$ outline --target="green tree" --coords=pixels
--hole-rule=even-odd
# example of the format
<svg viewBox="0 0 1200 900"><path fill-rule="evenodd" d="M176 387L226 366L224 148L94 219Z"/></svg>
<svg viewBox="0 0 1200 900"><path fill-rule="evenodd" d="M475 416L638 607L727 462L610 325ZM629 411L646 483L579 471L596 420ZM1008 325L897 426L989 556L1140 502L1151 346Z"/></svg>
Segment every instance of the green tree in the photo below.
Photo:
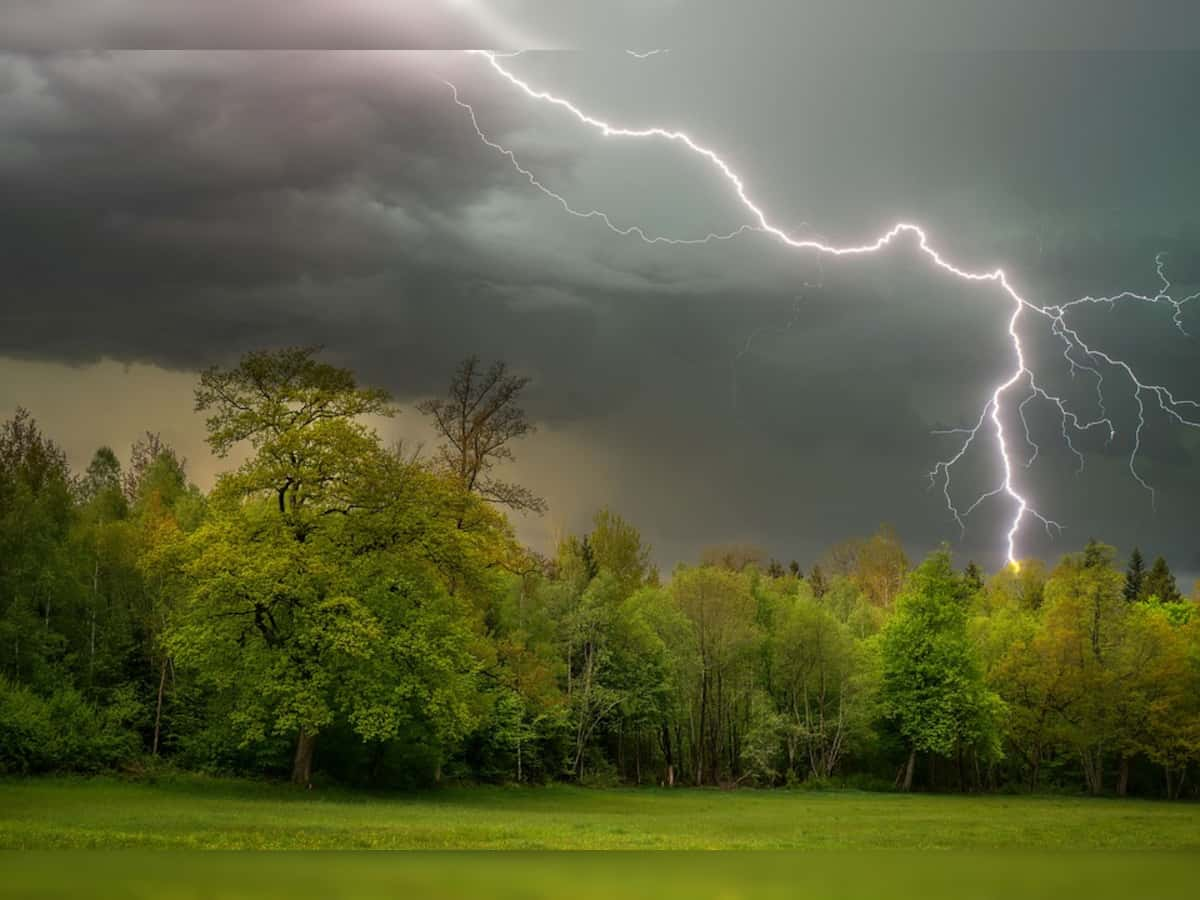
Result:
<svg viewBox="0 0 1200 900"><path fill-rule="evenodd" d="M816 600L800 594L789 606L773 631L771 638L781 710L787 723L784 729L788 772L801 775L801 765L815 778L827 778L832 775L842 757L868 729L868 713L872 687L868 677L870 669L865 660L865 649L852 635L849 628Z"/></svg>
<svg viewBox="0 0 1200 900"><path fill-rule="evenodd" d="M19 408L11 419L0 425L0 671L17 681L49 689L59 679L55 669L67 651L76 622L77 570L68 541L75 518L72 494L72 478L62 449L42 433L27 410Z"/></svg>
<svg viewBox="0 0 1200 900"><path fill-rule="evenodd" d="M750 587L748 574L710 566L677 570L670 584L671 595L691 626L688 644L680 650L684 668L681 680L685 697L687 732L693 775L697 784L716 783L723 773L736 774L740 763L740 743L755 686L753 676L763 635L757 620L757 604Z"/></svg>
<svg viewBox="0 0 1200 900"><path fill-rule="evenodd" d="M1062 692L1071 699L1057 711L1064 742L1079 758L1089 793L1102 793L1106 759L1123 743L1122 692L1125 686L1117 665L1128 607L1123 598L1124 575L1114 567L1114 548L1093 541L1086 552L1065 557L1046 583L1044 616L1049 650L1062 679Z"/></svg>
<svg viewBox="0 0 1200 900"><path fill-rule="evenodd" d="M948 550L941 550L931 555L912 573L896 603L895 614L881 633L882 708L886 717L893 721L909 747L909 756L900 781L905 791L911 789L916 753L931 753L947 757L957 751L961 765L963 749L972 748L987 756L999 754L998 726L1003 702L985 685L967 633L969 588L952 567Z"/></svg>
<svg viewBox="0 0 1200 900"><path fill-rule="evenodd" d="M858 542L851 576L872 603L881 607L890 607L902 587L905 575L909 568L909 561L895 532L890 526L882 526L876 534L865 540Z"/></svg>
<svg viewBox="0 0 1200 900"><path fill-rule="evenodd" d="M657 582L658 575L650 560L650 547L643 543L638 529L608 508L602 508L594 515L592 532L585 538L592 565L598 570L608 570L618 579L622 593L627 596L643 586Z"/></svg>
<svg viewBox="0 0 1200 900"><path fill-rule="evenodd" d="M385 450L362 417L391 414L384 391L360 387L350 372L317 361L311 347L250 354L231 370L207 369L196 392L197 409L208 412L209 443L221 455L243 440L253 453L235 472L222 476L214 493L210 517L190 538L193 556L186 569L193 586L168 640L169 651L214 688L236 697L230 721L244 744L275 734L296 736L292 779L308 783L318 733L340 719L366 740L394 738L405 723L418 719L444 741L460 735L472 720L468 702L475 667L465 613L445 588L446 567L457 569L474 545L443 512L446 507L462 508L434 474Z"/></svg>

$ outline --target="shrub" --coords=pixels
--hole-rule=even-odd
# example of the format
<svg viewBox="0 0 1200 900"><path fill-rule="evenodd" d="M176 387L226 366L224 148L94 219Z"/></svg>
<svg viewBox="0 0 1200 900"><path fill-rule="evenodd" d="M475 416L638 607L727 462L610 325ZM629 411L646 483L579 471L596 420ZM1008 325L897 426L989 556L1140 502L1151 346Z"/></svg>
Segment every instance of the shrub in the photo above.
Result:
<svg viewBox="0 0 1200 900"><path fill-rule="evenodd" d="M4 678L0 678L0 772L26 774L69 771L92 772L114 767L136 755L141 741L130 723L141 711L131 688L118 688L101 708L91 704L77 691L70 688L60 689L45 697Z"/></svg>

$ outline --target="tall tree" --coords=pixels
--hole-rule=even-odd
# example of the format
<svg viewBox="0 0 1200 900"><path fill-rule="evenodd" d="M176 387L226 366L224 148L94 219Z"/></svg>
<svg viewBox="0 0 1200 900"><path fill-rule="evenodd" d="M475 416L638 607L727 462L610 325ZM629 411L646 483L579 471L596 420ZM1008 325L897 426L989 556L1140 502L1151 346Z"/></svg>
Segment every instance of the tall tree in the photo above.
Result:
<svg viewBox="0 0 1200 900"><path fill-rule="evenodd" d="M222 476L214 493L213 515L191 537L194 557L186 568L194 586L167 644L175 658L196 668L211 686L235 697L230 720L244 743L273 734L294 736L293 781L308 782L318 733L335 721L346 721L366 740L393 738L404 723L418 718L440 737L460 733L471 717L466 700L473 671L465 616L445 590L433 560L456 556L465 537L442 512L453 496L439 485L439 477L385 450L361 417L390 413L385 392L359 386L351 372L317 361L312 347L248 354L236 368L206 370L196 392L197 409L208 411L209 442L218 453L227 453L237 442L247 441L254 452L235 472Z"/></svg>
<svg viewBox="0 0 1200 900"><path fill-rule="evenodd" d="M642 542L640 533L635 526L607 508L602 508L594 515L592 532L585 539L593 564L597 570L608 570L618 579L623 594L627 596L637 589L647 584L656 582L658 575L650 560L651 548Z"/></svg>
<svg viewBox="0 0 1200 900"><path fill-rule="evenodd" d="M885 525L874 535L858 543L851 574L852 579L876 606L890 607L900 590L909 567L909 561L893 528Z"/></svg>
<svg viewBox="0 0 1200 900"><path fill-rule="evenodd" d="M232 475L223 479L222 489L243 496L270 496L277 504L279 513L293 518L308 508L318 513L347 507L349 487L362 481L362 456L375 448L378 438L360 419L368 415L391 416L393 411L384 390L360 387L351 372L317 361L316 346L247 354L236 367L225 369L214 367L203 372L195 396L195 411L211 413L206 421L209 445L217 455L224 458L235 445L246 441L255 453Z"/></svg>
<svg viewBox="0 0 1200 900"><path fill-rule="evenodd" d="M115 495L120 493L122 478L121 465L113 450L107 446L102 446L96 450L89 464L80 486L85 501L90 501L106 493L114 495L112 499L116 500Z"/></svg>
<svg viewBox="0 0 1200 900"><path fill-rule="evenodd" d="M509 375L505 362L499 361L484 369L477 356L472 355L460 363L450 383L447 395L443 398L431 398L419 404L418 409L430 417L444 442L439 449L441 462L459 481L465 491L510 509L540 513L546 509L545 500L523 486L497 479L492 473L496 464L515 459L510 443L536 430L518 403L519 397L530 381L529 377Z"/></svg>
<svg viewBox="0 0 1200 900"><path fill-rule="evenodd" d="M1110 565L1112 561L1112 548L1099 542L1096 538L1091 537L1083 550L1083 565L1088 568L1104 567Z"/></svg>
<svg viewBox="0 0 1200 900"><path fill-rule="evenodd" d="M28 411L19 407L13 417L0 425L0 672L28 683L53 682L52 667L62 653L67 636L65 632L74 625L66 599L72 593L74 573L66 542L74 519L71 475L63 450L41 431Z"/></svg>
<svg viewBox="0 0 1200 900"><path fill-rule="evenodd" d="M1182 600L1182 595L1178 589L1175 577L1171 571L1164 557L1160 555L1156 557L1143 582L1140 598L1156 597L1162 603L1175 603Z"/></svg>
<svg viewBox="0 0 1200 900"><path fill-rule="evenodd" d="M155 464L164 459L169 460L170 468L182 473L186 465L186 460L180 458L172 447L165 442L159 433L148 431L131 445L129 462L122 480L122 485L127 501L132 504L138 497L147 473Z"/></svg>
<svg viewBox="0 0 1200 900"><path fill-rule="evenodd" d="M856 737L865 731L870 685L864 674L869 667L864 664L863 650L853 638L848 627L817 601L801 596L795 599L784 612L771 637L772 651L776 663L779 704L786 719L785 740L788 771L802 775L801 767L817 778L829 778Z"/></svg>
<svg viewBox="0 0 1200 900"><path fill-rule="evenodd" d="M690 645L685 652L685 685L688 731L687 737L696 784L715 783L723 770L730 773L737 768L742 725L741 714L746 713L753 686L751 675L758 657L755 652L763 635L756 621L757 604L749 586L750 573L739 573L709 566L676 572L669 589L692 628Z"/></svg>
<svg viewBox="0 0 1200 900"><path fill-rule="evenodd" d="M1115 550L1109 546L1094 542L1081 554L1067 555L1046 583L1043 620L1051 649L1050 658L1061 661L1061 675L1073 700L1059 711L1065 745L1079 757L1088 790L1096 795L1102 791L1107 757L1118 747L1124 725L1121 704L1123 682L1115 665L1125 632L1123 623L1130 609L1123 599L1123 575L1114 565Z"/></svg>
<svg viewBox="0 0 1200 900"><path fill-rule="evenodd" d="M969 591L963 579L952 569L949 552L943 549L930 556L912 573L881 636L882 700L885 716L893 721L909 746L909 757L898 781L905 791L911 789L916 753L931 753L944 756L959 752L961 778L961 750L971 747L991 756L999 753L998 714L1003 702L986 687L967 632Z"/></svg>
<svg viewBox="0 0 1200 900"><path fill-rule="evenodd" d="M1125 599L1129 602L1135 602L1143 597L1143 591L1145 576L1144 560L1139 548L1135 546L1131 553L1126 571L1125 583L1123 591Z"/></svg>

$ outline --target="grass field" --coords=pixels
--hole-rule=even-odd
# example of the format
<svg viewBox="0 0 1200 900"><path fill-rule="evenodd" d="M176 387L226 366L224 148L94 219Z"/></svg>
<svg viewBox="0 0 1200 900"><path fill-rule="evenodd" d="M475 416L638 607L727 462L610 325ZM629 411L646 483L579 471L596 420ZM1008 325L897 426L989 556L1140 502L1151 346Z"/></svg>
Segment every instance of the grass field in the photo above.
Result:
<svg viewBox="0 0 1200 900"><path fill-rule="evenodd" d="M1192 898L1200 876L1200 805L1073 798L984 797L740 791L465 788L410 795L369 795L329 790L303 792L277 785L180 777L154 784L102 779L0 780L0 848L31 852L0 852L0 897L34 900L65 897L152 900L372 900L376 898L547 900L805 898L816 900L1070 900L1128 900L1132 897ZM361 848L750 849L787 848L793 852L706 854L674 853L304 853L258 854L178 852L185 848L357 849Z"/></svg>
<svg viewBox="0 0 1200 900"><path fill-rule="evenodd" d="M413 849L702 849L909 850L918 849L1145 850L1200 850L1200 805L1148 801L1080 798L877 794L853 792L721 791L640 789L590 790L561 786L541 788L457 788L412 795L370 795L329 790L302 792L282 785L186 778L150 784L106 779L50 779L0 782L0 848Z"/></svg>

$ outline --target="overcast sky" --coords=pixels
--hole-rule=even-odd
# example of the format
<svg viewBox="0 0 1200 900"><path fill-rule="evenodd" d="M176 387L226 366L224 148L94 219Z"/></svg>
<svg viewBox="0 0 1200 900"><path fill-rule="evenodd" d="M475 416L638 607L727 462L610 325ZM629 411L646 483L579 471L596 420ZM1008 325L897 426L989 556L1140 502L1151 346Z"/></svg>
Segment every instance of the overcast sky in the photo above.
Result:
<svg viewBox="0 0 1200 900"><path fill-rule="evenodd" d="M575 4L350 2L195 4L5 2L0 78L0 417L25 404L81 466L100 442L124 449L144 429L160 431L184 450L195 478L207 486L216 472L189 401L197 368L258 348L319 341L331 359L392 390L405 410L390 432L428 439L413 403L443 387L457 359L474 351L533 377L526 404L540 431L519 447L514 475L549 498L549 514L517 522L522 536L543 548L606 503L640 525L665 567L717 542L748 541L808 565L829 543L892 522L914 555L950 539L958 555L998 567L1012 506L996 498L973 514L964 537L925 474L955 446L930 431L973 421L1012 363L1008 301L995 287L966 285L930 267L905 240L877 256L835 259L792 250L754 233L705 247L648 245L567 215L480 140L444 82L453 82L486 131L573 205L679 238L735 229L748 219L727 184L677 144L606 140L557 109L530 100L460 47L585 47L579 52L531 52L504 62L522 77L619 124L680 127L727 158L774 222L837 242L869 241L899 218L922 223L941 250L966 268L1005 267L1016 287L1038 305L1124 290L1156 293L1155 254L1161 252L1177 297L1200 291L1200 118L1195 114L1200 54L1186 51L1185 4L1060 4L1041 22L1035 4L1015 3L1001 25L992 3L931 31L943 3L925 2L923 16L872 18L869 3L849 3L838 16L802 4L778 19L736 20L723 5L649 3L641 33ZM1137 416L1131 385L1116 369L1104 373L1116 439L1078 439L1088 464L1078 477L1051 407L1029 407L1040 458L1015 472L1022 491L1067 528L1060 540L1023 528L1020 553L1056 557L1095 535L1126 551L1135 542L1189 574L1200 573L1200 436L1148 407L1138 472L1158 489L1157 509L1127 470ZM1166 306L1089 307L1071 318L1084 338L1131 363L1143 378L1200 400L1200 338L1179 333ZM1094 379L1071 376L1044 324L1027 318L1021 335L1041 378L1088 418L1096 414ZM966 505L1000 477L989 434L958 472L954 498ZM1200 336L1200 300L1182 313L1184 327ZM310 47L402 46L424 50L314 50ZM637 60L620 43L671 52Z"/></svg>

